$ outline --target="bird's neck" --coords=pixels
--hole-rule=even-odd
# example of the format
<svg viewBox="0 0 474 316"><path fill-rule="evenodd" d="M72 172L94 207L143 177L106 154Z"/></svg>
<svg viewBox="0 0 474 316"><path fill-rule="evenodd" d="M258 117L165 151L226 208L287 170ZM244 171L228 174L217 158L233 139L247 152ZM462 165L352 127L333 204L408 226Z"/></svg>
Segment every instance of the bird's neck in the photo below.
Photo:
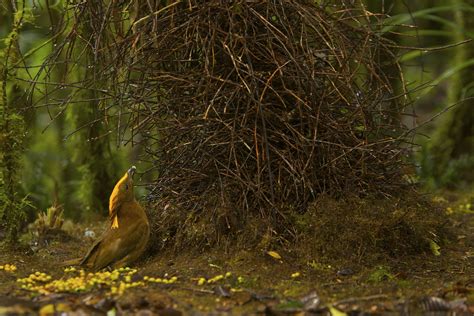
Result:
<svg viewBox="0 0 474 316"><path fill-rule="evenodd" d="M146 216L145 212L141 206L135 199L130 199L132 200L124 201L122 204L118 213L118 217L123 219L124 218L131 218L142 217Z"/></svg>

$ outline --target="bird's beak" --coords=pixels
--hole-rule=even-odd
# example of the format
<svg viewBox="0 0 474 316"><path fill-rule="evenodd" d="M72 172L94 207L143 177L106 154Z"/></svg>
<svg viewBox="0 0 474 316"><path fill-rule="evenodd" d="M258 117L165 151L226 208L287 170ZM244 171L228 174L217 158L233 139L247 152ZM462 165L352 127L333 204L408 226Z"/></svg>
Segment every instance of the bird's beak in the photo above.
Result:
<svg viewBox="0 0 474 316"><path fill-rule="evenodd" d="M133 165L130 169L129 168L127 172L129 176L129 177L133 178L133 174L134 175L136 171L136 167L134 166Z"/></svg>

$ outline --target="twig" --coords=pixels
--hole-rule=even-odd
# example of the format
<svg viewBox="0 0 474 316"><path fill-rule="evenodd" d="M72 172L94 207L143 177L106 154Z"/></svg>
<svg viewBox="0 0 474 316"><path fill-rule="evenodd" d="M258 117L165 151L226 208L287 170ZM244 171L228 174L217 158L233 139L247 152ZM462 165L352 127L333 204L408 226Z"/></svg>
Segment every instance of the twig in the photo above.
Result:
<svg viewBox="0 0 474 316"><path fill-rule="evenodd" d="M366 301L381 299L387 299L388 297L387 295L383 294L379 294L375 295L361 297L357 297L349 298L337 301L332 304L334 305L348 304L352 303Z"/></svg>

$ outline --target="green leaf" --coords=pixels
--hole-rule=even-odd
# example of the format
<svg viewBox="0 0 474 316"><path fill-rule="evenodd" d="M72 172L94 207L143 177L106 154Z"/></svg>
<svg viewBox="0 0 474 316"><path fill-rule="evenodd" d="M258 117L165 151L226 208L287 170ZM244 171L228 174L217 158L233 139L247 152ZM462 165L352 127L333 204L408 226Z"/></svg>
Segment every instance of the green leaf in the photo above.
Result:
<svg viewBox="0 0 474 316"><path fill-rule="evenodd" d="M440 251L441 247L433 240L431 239L429 240L430 246L430 248L433 254L433 255L438 256L442 255L441 254Z"/></svg>
<svg viewBox="0 0 474 316"><path fill-rule="evenodd" d="M329 304L328 308L330 312L331 315L334 316L347 316L347 314L343 312L340 311L334 307L330 305Z"/></svg>
<svg viewBox="0 0 474 316"><path fill-rule="evenodd" d="M421 10L409 13L398 14L384 20L385 27L382 30L382 34L391 31L397 27L401 24L413 21L413 19L418 18L426 17L432 13L446 12L459 10L467 12L474 12L474 7L472 6L462 4L460 5L455 5L439 6Z"/></svg>
<svg viewBox="0 0 474 316"><path fill-rule="evenodd" d="M432 91L436 86L445 80L449 79L451 77L464 69L474 65L474 58L470 59L469 58L466 62L458 64L455 66L451 67L445 71L439 76L432 81L430 83L429 87L422 92L419 97L426 95Z"/></svg>
<svg viewBox="0 0 474 316"><path fill-rule="evenodd" d="M357 126L356 127L355 125L354 130L361 132L365 131L366 130L365 127L366 126L360 125Z"/></svg>

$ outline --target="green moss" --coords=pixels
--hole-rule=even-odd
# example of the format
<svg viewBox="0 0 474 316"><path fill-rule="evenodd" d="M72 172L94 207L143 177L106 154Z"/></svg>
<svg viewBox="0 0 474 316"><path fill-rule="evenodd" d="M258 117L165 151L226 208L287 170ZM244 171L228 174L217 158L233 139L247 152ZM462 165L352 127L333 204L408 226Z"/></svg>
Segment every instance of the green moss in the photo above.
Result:
<svg viewBox="0 0 474 316"><path fill-rule="evenodd" d="M325 264L312 260L307 262L307 266L313 269L314 271L319 272L325 272L330 271L333 269L331 265L329 264Z"/></svg>
<svg viewBox="0 0 474 316"><path fill-rule="evenodd" d="M367 279L368 282L376 282L374 283L382 282L395 279L395 276L390 272L390 268L385 266L377 266L369 275Z"/></svg>
<svg viewBox="0 0 474 316"><path fill-rule="evenodd" d="M371 198L346 197L338 200L325 196L318 198L304 214L299 215L295 222L298 252L307 257L310 263L314 257L324 261L346 258L351 258L357 262L369 262L386 258L426 253L430 252L430 239L442 240L441 236L447 235L447 231L443 228L446 221L446 215L443 209L426 200L422 199L416 194L412 195L408 194L400 198L379 199Z"/></svg>
<svg viewBox="0 0 474 316"><path fill-rule="evenodd" d="M24 148L25 129L24 118L20 115L23 98L20 88L16 79L17 71L15 65L21 58L21 53L19 49L18 37L24 21L28 21L29 16L27 12L15 8L12 12L13 20L12 28L8 36L4 39L5 47L0 59L0 139L1 137L0 147L0 229L5 228L7 240L14 245L18 239L20 227L25 222L25 209L29 204L27 198L22 195L19 190L20 188L19 181L21 169L20 158Z"/></svg>
<svg viewBox="0 0 474 316"><path fill-rule="evenodd" d="M396 281L398 286L403 289L407 289L415 287L414 286L414 282L410 281L411 280L401 279L397 279Z"/></svg>
<svg viewBox="0 0 474 316"><path fill-rule="evenodd" d="M289 300L281 303L276 306L276 309L288 309L297 308L301 308L305 305L302 302L293 300Z"/></svg>

